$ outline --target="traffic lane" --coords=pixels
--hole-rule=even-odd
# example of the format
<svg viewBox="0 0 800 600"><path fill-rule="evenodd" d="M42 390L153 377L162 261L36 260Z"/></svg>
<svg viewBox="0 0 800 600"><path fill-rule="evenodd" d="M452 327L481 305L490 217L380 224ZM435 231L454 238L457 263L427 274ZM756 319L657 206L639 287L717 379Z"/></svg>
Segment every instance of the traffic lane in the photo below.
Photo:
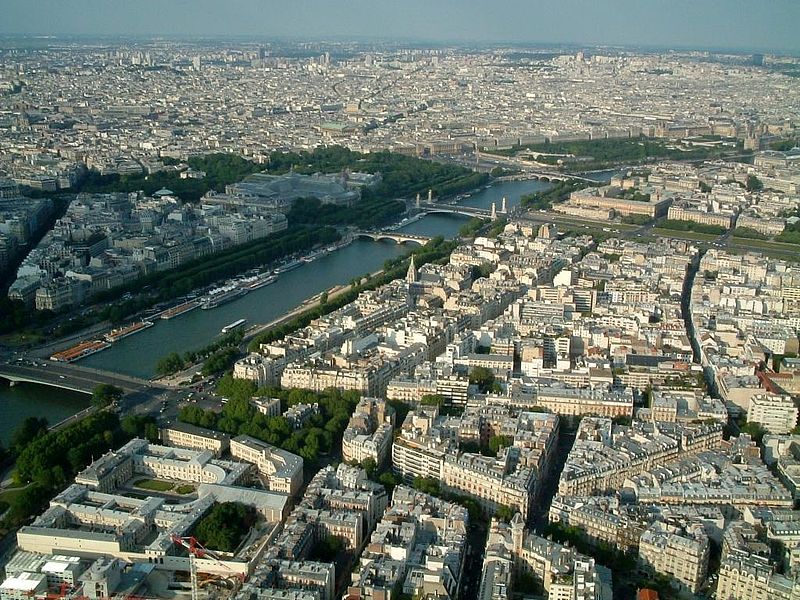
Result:
<svg viewBox="0 0 800 600"><path fill-rule="evenodd" d="M97 384L106 382L82 377L78 377L71 374L65 374L54 371L46 371L40 368L26 367L21 368L13 364L11 368L5 368L4 371L11 375L15 375L22 378L33 380L34 383L38 382L44 385L67 386L78 388L86 393L90 393Z"/></svg>
<svg viewBox="0 0 800 600"><path fill-rule="evenodd" d="M111 375L84 372L73 369L61 367L57 362L50 363L46 362L30 365L26 364L10 363L4 366L10 374L14 374L55 384L62 382L70 382L74 385L84 387L88 393L99 384L115 385L128 392L136 390L142 387L122 378Z"/></svg>

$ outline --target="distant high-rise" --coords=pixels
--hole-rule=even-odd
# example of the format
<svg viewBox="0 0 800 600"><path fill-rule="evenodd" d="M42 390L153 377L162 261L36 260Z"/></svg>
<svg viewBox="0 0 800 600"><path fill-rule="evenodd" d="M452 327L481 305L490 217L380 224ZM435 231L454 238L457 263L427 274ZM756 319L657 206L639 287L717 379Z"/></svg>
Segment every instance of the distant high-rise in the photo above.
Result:
<svg viewBox="0 0 800 600"><path fill-rule="evenodd" d="M197 72L201 72L201 57L199 56L195 56L192 60L193 70Z"/></svg>
<svg viewBox="0 0 800 600"><path fill-rule="evenodd" d="M763 54L759 54L757 53L752 55L752 65L757 66L763 66L763 58L764 60Z"/></svg>

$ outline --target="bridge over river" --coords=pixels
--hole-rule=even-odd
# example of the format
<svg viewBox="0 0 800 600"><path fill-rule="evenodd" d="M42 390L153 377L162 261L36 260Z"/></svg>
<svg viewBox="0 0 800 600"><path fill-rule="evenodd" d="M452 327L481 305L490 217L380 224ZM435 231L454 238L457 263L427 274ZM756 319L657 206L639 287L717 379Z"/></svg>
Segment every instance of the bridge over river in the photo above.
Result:
<svg viewBox="0 0 800 600"><path fill-rule="evenodd" d="M24 382L56 387L82 393L91 394L95 387L100 384L108 384L121 388L125 394L142 391L149 387L153 387L152 383L146 380L121 374L83 367L72 364L37 360L22 360L16 362L0 364L0 378L6 379L12 384Z"/></svg>
<svg viewBox="0 0 800 600"><path fill-rule="evenodd" d="M392 240L400 244L412 242L422 245L426 244L432 238L428 236L413 234L409 234L397 231L358 231L353 234L356 237L368 238L376 241L385 240Z"/></svg>

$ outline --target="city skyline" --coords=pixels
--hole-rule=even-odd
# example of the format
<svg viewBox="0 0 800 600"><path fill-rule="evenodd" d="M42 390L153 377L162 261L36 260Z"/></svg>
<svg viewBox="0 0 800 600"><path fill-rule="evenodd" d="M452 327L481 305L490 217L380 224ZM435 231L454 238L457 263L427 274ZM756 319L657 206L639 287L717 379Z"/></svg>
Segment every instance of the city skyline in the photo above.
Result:
<svg viewBox="0 0 800 600"><path fill-rule="evenodd" d="M581 0L389 2L303 0L285 5L258 0L73 0L0 0L0 395L0 600L371 600L509 600L532 596L563 600L698 599L799 600L800 586L800 76L800 1Z"/></svg>
<svg viewBox="0 0 800 600"><path fill-rule="evenodd" d="M589 4L578 0L525 3L515 0L496 6L482 0L459 2L448 0L432 5L415 0L398 5L392 3L355 0L340 5L319 0L277 7L274 3L239 0L231 5L208 0L191 3L179 1L165 5L148 0L129 4L85 0L79 3L62 3L49 0L33 3L16 0L5 0L0 35L70 36L268 37L273 38L401 40L422 42L496 44L569 44L741 50L800 53L800 43L792 25L800 21L800 4L786 0L778 0L753 12L752 3L730 0L722 11L716 3L679 1L667 4L659 1L608 0Z"/></svg>

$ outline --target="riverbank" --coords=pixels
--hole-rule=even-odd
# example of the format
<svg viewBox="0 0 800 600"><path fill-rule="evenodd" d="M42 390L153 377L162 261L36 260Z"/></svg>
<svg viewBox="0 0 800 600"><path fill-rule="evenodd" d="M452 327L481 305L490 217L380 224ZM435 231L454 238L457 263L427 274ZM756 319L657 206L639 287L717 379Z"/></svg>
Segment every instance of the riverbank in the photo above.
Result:
<svg viewBox="0 0 800 600"><path fill-rule="evenodd" d="M257 336L283 325L307 311L321 306L321 297L327 292L323 291L305 300L295 308L266 324L258 324L247 329L241 343L246 344ZM180 372L160 377L152 378L152 382L170 387L174 387L188 384L201 368L204 361L199 361L183 368ZM339 285L327 290L329 303L348 291L350 286ZM380 275L383 270L376 272L370 276Z"/></svg>
<svg viewBox="0 0 800 600"><path fill-rule="evenodd" d="M212 310L194 310L167 320L158 320L155 326L120 341L104 351L82 359L79 365L150 379L155 375L158 359L172 352L183 354L186 350L204 347L219 334L222 327L244 317L250 323L262 323L260 332L281 326L306 310L318 308L319 295L327 289L329 304L349 290L354 280L361 280L368 275L380 275L385 262L403 256L414 246L400 245L393 242L356 239L347 247L331 252L280 276L278 281ZM38 386L18 386L12 389L0 384L0 441L5 427L10 433L26 416L46 416L55 423L88 406L88 399L80 395ZM466 205L489 208L492 202L501 202L503 196L507 196L510 205L515 205L521 195L549 187L548 182L528 181L494 183L488 188L481 186L461 202ZM454 238L468 218L449 214L434 214L403 224L397 231L433 237ZM316 304L305 304L316 299Z"/></svg>
<svg viewBox="0 0 800 600"><path fill-rule="evenodd" d="M7 447L13 432L20 423L29 417L45 417L50 424L55 424L63 421L79 413L90 405L91 399L90 395L33 384L23 383L12 386L3 381L0 385L0 443Z"/></svg>

